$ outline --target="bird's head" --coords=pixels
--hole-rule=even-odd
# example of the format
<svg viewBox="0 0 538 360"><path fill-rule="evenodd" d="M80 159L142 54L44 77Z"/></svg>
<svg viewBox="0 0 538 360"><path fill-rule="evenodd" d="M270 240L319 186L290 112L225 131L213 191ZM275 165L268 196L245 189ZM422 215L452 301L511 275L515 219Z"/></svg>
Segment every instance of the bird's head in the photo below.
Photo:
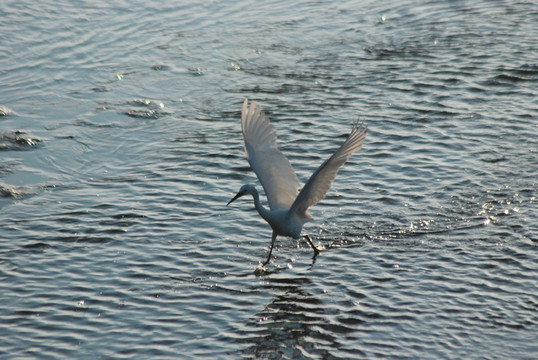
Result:
<svg viewBox="0 0 538 360"><path fill-rule="evenodd" d="M254 190L255 192L254 186L250 184L246 184L241 187L239 191L227 204L228 205L239 198L247 194L252 194Z"/></svg>

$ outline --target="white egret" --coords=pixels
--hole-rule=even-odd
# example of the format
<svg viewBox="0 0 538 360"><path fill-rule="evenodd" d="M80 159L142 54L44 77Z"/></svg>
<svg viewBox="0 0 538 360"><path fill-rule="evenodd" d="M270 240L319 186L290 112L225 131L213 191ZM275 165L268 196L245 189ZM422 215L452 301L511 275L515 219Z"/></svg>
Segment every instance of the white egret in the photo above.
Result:
<svg viewBox="0 0 538 360"><path fill-rule="evenodd" d="M278 148L274 128L259 107L252 101L249 109L246 98L242 106L241 121L247 159L252 169L256 174L265 191L270 209L266 209L261 205L258 192L252 184L243 185L237 194L229 201L227 205L244 195L249 194L253 196L255 208L261 216L271 225L273 232L269 255L263 266L269 262L275 241L278 235L291 237L297 239L303 236L314 250L314 258L319 252L308 235L301 235L302 228L305 223L314 218L306 211L309 207L314 205L324 198L336 176L339 169L349 158L352 154L361 148L366 137L367 127L362 125L354 124L351 132L346 140L336 152L315 171L299 193L300 183L289 161Z"/></svg>

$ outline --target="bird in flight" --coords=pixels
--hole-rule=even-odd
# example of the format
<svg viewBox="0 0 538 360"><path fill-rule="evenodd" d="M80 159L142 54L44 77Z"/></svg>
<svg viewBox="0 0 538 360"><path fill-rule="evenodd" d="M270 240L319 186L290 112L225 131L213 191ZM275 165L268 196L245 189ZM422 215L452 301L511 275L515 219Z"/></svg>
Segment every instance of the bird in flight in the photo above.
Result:
<svg viewBox="0 0 538 360"><path fill-rule="evenodd" d="M273 230L270 249L267 259L261 266L265 266L270 260L274 244L278 235L291 237L294 239L305 238L314 251L314 259L320 253L308 235L301 235L303 225L314 218L306 211L309 207L314 205L324 198L336 176L339 169L349 158L353 153L361 149L367 133L367 127L362 124L354 124L350 134L340 148L315 171L299 193L300 183L288 159L278 148L274 129L269 120L253 101L248 107L248 99L245 99L242 108L241 117L242 131L245 144L245 151L247 159L252 169L256 174L265 191L269 205L269 210L261 205L258 190L251 184L243 185L235 196L229 201L227 205L247 194L252 195L255 208L263 219L269 223Z"/></svg>

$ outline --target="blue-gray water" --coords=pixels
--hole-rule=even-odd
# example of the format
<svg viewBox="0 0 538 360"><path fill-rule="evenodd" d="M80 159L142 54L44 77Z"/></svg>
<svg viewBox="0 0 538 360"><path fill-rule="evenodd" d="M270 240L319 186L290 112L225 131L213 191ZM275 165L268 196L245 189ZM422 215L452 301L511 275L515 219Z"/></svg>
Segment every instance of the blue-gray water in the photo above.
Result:
<svg viewBox="0 0 538 360"><path fill-rule="evenodd" d="M538 359L537 149L538 141L538 7L534 1L434 1L262 2L94 1L22 1L0 2L0 358L134 358L282 359L419 358ZM246 96L259 102L274 124L282 151L290 158L302 183L341 144L357 117L370 126L364 147L343 167L326 199L310 210L316 219L304 228L324 250L312 264L312 251L305 243L280 237L267 273L254 272L267 253L272 231L254 210L250 199L224 206L244 182L259 185L244 156L239 111Z"/></svg>

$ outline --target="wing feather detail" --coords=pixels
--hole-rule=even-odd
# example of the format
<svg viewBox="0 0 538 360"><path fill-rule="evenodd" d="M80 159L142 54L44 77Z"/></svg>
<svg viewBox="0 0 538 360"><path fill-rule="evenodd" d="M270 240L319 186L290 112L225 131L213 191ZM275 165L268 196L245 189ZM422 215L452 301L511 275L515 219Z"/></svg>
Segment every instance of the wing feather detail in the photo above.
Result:
<svg viewBox="0 0 538 360"><path fill-rule="evenodd" d="M283 153L278 149L276 133L269 120L260 109L259 105L252 101L249 108L247 99L246 98L243 104L241 117L242 129L245 145L245 151L247 159L252 169L256 174L265 191L269 204L270 210L288 210L296 199L300 185L297 177L289 161Z"/></svg>
<svg viewBox="0 0 538 360"><path fill-rule="evenodd" d="M312 219L311 215L307 211L308 208L316 204L323 199L331 186L340 168L349 158L353 153L361 149L367 133L367 127L362 124L360 125L354 124L352 131L346 140L337 151L316 170L310 178L297 197L289 212L295 213L299 218L308 219Z"/></svg>

